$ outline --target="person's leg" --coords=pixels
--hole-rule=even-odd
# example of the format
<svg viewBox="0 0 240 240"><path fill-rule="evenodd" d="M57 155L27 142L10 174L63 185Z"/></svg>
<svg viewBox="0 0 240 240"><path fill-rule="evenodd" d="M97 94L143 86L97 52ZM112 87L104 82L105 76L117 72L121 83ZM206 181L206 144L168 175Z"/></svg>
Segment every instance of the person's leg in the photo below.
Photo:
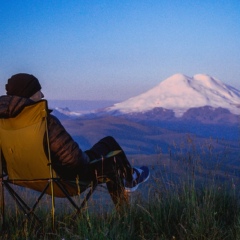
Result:
<svg viewBox="0 0 240 240"><path fill-rule="evenodd" d="M98 176L103 176L111 180L107 185L110 194L115 204L117 199L122 200L126 194L126 192L133 192L137 189L139 185L147 181L150 175L149 168L145 166L139 167L141 168L132 167L127 158L124 152L120 146L113 137L105 137L98 142L90 149L85 152L89 157L91 163L91 160L102 158L103 160L99 162L92 164L90 163L92 173ZM113 157L108 158L104 158L107 154L116 150L121 150L121 153Z"/></svg>
<svg viewBox="0 0 240 240"><path fill-rule="evenodd" d="M113 137L105 137L98 142L90 149L86 151L90 159L91 160L98 159L103 157L103 161L92 164L91 168L96 176L104 176L108 179L111 179L106 184L111 197L116 207L123 204L128 203L128 199L124 187L123 178L128 179L128 181L132 181L132 168L124 152L120 146ZM117 150L122 150L117 156L105 159L104 158L108 153Z"/></svg>
<svg viewBox="0 0 240 240"><path fill-rule="evenodd" d="M115 206L117 210L121 209L121 207L126 206L128 206L129 202L129 198L128 194L125 190L123 182L121 178L115 175L111 180L106 183L108 191Z"/></svg>
<svg viewBox="0 0 240 240"><path fill-rule="evenodd" d="M128 181L132 181L132 177L133 169L125 154L123 150L114 138L110 136L109 136L102 139L95 144L94 144L92 148L86 151L86 152L90 159L90 161L96 159L106 156L108 153L117 150L121 150L121 153L120 153L115 157L107 159L104 160L104 165L108 171L108 167L114 165L112 166L117 166L121 172L121 175Z"/></svg>

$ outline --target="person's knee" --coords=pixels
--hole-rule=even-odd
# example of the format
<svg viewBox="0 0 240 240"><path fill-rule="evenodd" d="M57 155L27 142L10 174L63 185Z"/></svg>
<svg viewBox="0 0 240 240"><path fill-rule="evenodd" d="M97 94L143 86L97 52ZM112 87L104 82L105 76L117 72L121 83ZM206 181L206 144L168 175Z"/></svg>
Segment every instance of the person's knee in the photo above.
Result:
<svg viewBox="0 0 240 240"><path fill-rule="evenodd" d="M107 136L102 139L102 140L111 141L117 141L111 136Z"/></svg>
<svg viewBox="0 0 240 240"><path fill-rule="evenodd" d="M109 145L116 145L117 142L116 141L112 136L107 136L103 138L99 141L105 143Z"/></svg>
<svg viewBox="0 0 240 240"><path fill-rule="evenodd" d="M118 150L122 150L120 146L116 140L111 136L106 136L108 137L105 137L99 141L97 145L99 149L101 146L101 151L103 151L105 156L105 154L107 154L112 151Z"/></svg>

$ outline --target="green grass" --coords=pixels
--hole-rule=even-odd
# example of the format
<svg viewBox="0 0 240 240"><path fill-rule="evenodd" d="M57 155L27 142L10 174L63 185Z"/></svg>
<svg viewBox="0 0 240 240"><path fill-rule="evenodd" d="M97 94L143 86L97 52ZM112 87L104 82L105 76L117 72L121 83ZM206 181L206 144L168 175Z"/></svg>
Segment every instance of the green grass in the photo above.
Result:
<svg viewBox="0 0 240 240"><path fill-rule="evenodd" d="M158 182L153 187L149 186L148 195L147 199L143 197L138 193L132 198L130 208L124 208L120 213L113 210L91 211L90 207L83 212L76 220L72 220L72 216L67 209L57 209L58 213L56 217L56 230L53 232L51 228L51 215L46 207L40 207L37 212L44 220L44 224L42 228L34 225L34 222L28 221L22 224L23 216L14 205L8 209L6 222L8 227L6 231L2 233L1 239L99 239L182 239L186 240L203 239L209 240L240 239L240 209L239 200L234 187L222 186L217 185L213 182L201 188L195 186L194 182L181 182L176 186L172 186L163 190L156 185L162 183Z"/></svg>

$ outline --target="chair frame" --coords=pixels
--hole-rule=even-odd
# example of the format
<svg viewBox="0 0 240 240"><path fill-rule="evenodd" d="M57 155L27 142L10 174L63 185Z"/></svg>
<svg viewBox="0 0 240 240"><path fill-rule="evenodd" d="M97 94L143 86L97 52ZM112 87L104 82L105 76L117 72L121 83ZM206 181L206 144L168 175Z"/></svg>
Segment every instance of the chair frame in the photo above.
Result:
<svg viewBox="0 0 240 240"><path fill-rule="evenodd" d="M42 224L42 222L34 212L40 202L42 198L46 193L47 189L51 187L51 181L53 181L61 190L64 194L67 200L69 201L76 211L74 216L72 217L74 218L78 216L84 208L87 202L94 192L98 184L97 180L93 182L91 187L89 187L89 190L85 197L79 206L68 193L66 188L65 187L58 178L49 179L44 189L39 195L32 206L29 206L20 196L13 188L11 185L16 185L16 180L8 180L6 177L1 179L2 187L2 201L1 199L2 207L1 205L2 213L2 229L6 229L5 218L5 192L4 190L6 189L12 198L16 203L24 214L26 218L26 219L30 220L31 216L40 224ZM52 199L52 228L54 231L55 227L55 195Z"/></svg>

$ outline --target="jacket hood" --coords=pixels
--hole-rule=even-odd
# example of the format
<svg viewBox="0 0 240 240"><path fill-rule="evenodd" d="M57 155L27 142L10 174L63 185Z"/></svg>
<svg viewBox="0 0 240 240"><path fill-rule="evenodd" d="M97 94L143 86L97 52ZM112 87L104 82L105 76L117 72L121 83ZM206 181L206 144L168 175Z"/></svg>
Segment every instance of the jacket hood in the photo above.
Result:
<svg viewBox="0 0 240 240"><path fill-rule="evenodd" d="M33 102L31 99L19 97L17 96L3 95L5 96L0 96L0 118L9 118L16 117L25 107L29 105L34 104L34 100Z"/></svg>

